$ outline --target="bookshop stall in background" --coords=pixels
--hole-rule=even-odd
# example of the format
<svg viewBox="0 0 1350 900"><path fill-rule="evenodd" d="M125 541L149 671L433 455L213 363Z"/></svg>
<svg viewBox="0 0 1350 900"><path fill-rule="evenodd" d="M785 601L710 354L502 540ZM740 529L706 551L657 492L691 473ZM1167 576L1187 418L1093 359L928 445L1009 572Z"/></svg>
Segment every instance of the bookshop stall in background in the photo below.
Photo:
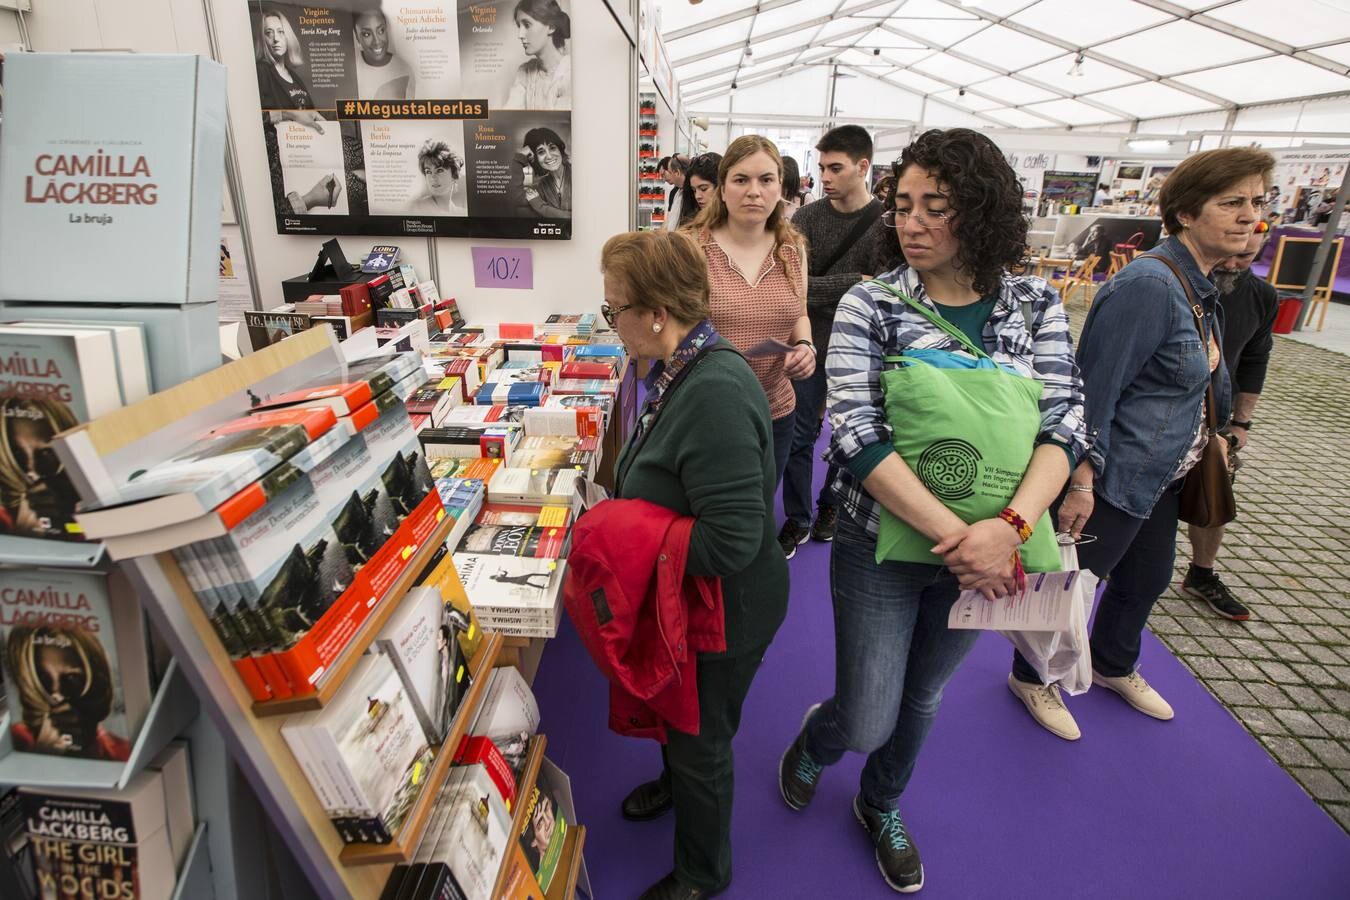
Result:
<svg viewBox="0 0 1350 900"><path fill-rule="evenodd" d="M0 674L0 897L10 898L447 897L568 897L591 892L583 855L585 837L566 774L550 760L531 684L545 641L558 631L572 527L584 497L611 482L614 458L633 427L637 391L626 351L592 312L562 306L544 320L477 324L461 314L453 279L416 270L396 239L329 239L309 270L282 285L284 304L218 328L222 197L226 197L226 69L198 56L34 53L7 57L0 151L0 400ZM132 264L154 246L154 270ZM36 260L63 259L58 276Z"/></svg>

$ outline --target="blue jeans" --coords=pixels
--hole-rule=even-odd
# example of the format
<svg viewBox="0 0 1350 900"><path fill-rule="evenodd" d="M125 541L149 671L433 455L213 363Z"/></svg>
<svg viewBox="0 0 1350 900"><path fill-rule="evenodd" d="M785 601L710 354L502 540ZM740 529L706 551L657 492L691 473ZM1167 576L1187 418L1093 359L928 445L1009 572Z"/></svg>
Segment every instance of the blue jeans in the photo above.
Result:
<svg viewBox="0 0 1350 900"><path fill-rule="evenodd" d="M1106 677L1124 677L1134 672L1140 651L1142 633L1154 605L1173 577L1179 506L1179 483L1166 487L1146 520L1133 517L1096 496L1093 512L1083 530L1098 539L1079 546L1079 564L1107 582L1091 629L1090 648L1093 670ZM1015 650L1013 672L1017 680L1037 685L1041 680L1029 663Z"/></svg>
<svg viewBox="0 0 1350 900"><path fill-rule="evenodd" d="M792 443L795 426L795 413L790 413L780 418L772 421L773 452L776 476L775 481L775 490L782 481Z"/></svg>
<svg viewBox="0 0 1350 900"><path fill-rule="evenodd" d="M786 517L804 528L809 527L814 519L810 496L812 485L815 446L822 429L821 409L826 395L826 376L822 357L815 371L809 378L793 382L796 397L795 430L783 479L783 504ZM816 501L820 508L835 507L832 485L837 469L831 464Z"/></svg>
<svg viewBox="0 0 1350 900"><path fill-rule="evenodd" d="M955 577L944 567L915 563L875 562L875 543L849 515L840 515L830 561L836 636L836 693L810 716L803 729L804 748L816 762L827 765L837 762L846 750L869 753L861 778L862 797L877 809L895 809L937 713L945 686L979 638L979 631L947 629L947 616L960 591Z"/></svg>

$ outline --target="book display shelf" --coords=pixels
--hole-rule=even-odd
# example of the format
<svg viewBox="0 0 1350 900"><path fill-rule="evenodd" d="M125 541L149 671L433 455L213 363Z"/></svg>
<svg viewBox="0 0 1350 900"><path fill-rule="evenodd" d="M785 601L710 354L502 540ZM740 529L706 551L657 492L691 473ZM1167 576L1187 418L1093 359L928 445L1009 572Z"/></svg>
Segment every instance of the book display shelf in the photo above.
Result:
<svg viewBox="0 0 1350 900"><path fill-rule="evenodd" d="M376 605L348 646L327 670L314 695L259 703L253 700L171 552L122 561L144 609L171 648L177 662L161 692L190 695L183 708L191 713L193 693L222 736L228 754L250 783L264 811L288 847L308 882L319 896L377 900L395 864L408 861L425 834L439 789L449 774L454 753L480 707L490 669L502 663L503 637L489 631L470 664L473 679L447 736L435 755L413 809L391 844L344 844L280 731L290 716L322 707L341 686L448 533L454 520L447 515L422 545L414 550L404 574ZM340 350L329 329L312 329L61 435L57 446L81 491L162 459L186 434L219 413L242 391L280 381L293 384L338 365ZM577 826L566 847L567 877L555 879L548 896L571 897L577 880L585 829ZM542 759L544 739L538 735L530 748L524 781L532 781ZM141 740L152 742L159 730L147 726Z"/></svg>

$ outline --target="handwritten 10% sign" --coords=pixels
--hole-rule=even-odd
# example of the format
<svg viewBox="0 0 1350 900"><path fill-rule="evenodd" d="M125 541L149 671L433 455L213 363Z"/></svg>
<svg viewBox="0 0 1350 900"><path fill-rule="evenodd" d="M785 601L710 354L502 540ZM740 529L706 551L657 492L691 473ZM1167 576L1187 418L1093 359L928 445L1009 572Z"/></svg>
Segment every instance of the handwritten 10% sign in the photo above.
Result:
<svg viewBox="0 0 1350 900"><path fill-rule="evenodd" d="M531 248L503 247L471 247L475 286L483 288L533 289L533 273L532 252Z"/></svg>

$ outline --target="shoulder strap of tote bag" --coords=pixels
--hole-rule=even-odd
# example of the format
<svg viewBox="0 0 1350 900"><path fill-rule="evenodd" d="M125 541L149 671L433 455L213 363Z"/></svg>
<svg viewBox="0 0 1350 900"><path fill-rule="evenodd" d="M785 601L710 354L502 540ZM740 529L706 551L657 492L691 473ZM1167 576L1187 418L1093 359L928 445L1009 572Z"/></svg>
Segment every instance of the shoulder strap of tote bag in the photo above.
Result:
<svg viewBox="0 0 1350 900"><path fill-rule="evenodd" d="M879 208L870 213L861 216L850 231L836 247L832 255L818 267L812 266L809 274L813 277L818 277L826 275L878 220L883 211Z"/></svg>
<svg viewBox="0 0 1350 900"><path fill-rule="evenodd" d="M978 357L988 359L988 354L981 348L975 345L967 335L937 314L909 296L883 281L874 279L863 283L878 285L894 295Z"/></svg>
<svg viewBox="0 0 1350 900"><path fill-rule="evenodd" d="M1195 319L1198 334L1201 339L1202 350L1208 358L1209 349L1203 322L1203 310L1188 279L1173 260L1162 254L1143 254L1141 258L1150 258L1163 263L1170 269L1180 282L1186 294L1191 311ZM1212 431L1217 430L1217 416L1213 392L1212 376L1206 387L1206 425Z"/></svg>

